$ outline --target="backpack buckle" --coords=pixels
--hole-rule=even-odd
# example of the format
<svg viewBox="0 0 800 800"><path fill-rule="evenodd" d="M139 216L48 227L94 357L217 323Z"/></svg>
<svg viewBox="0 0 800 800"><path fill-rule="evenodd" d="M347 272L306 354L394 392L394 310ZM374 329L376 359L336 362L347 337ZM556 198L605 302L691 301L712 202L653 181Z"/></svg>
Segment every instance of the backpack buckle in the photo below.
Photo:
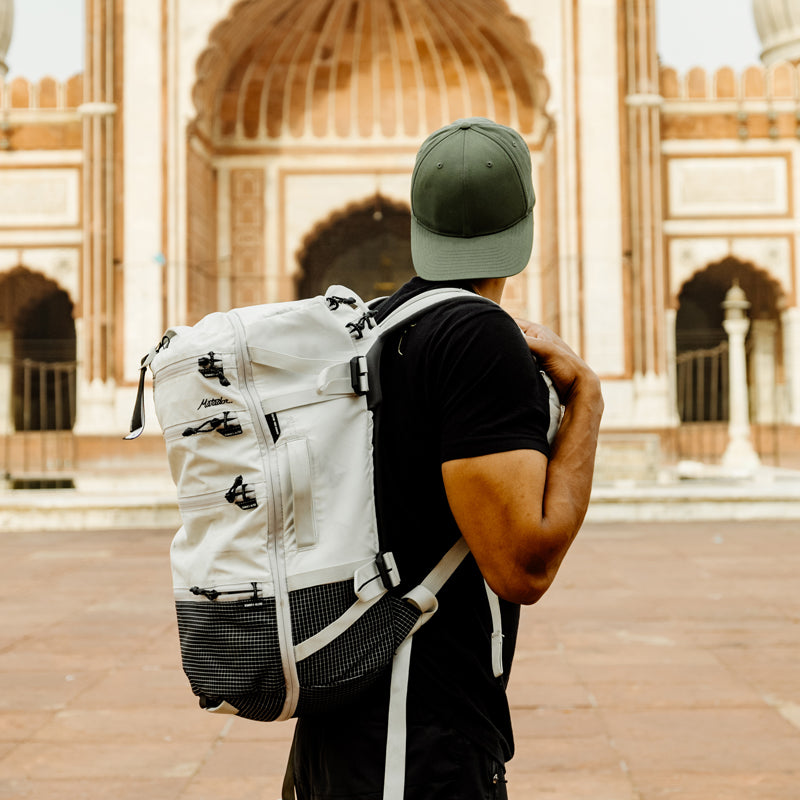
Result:
<svg viewBox="0 0 800 800"><path fill-rule="evenodd" d="M381 595L400 584L400 577L392 552L379 552L375 559L356 570L354 577L354 592L362 602L368 602Z"/></svg>
<svg viewBox="0 0 800 800"><path fill-rule="evenodd" d="M353 390L357 395L363 395L367 394L369 390L369 386L367 362L366 356L355 356L350 361L350 377Z"/></svg>

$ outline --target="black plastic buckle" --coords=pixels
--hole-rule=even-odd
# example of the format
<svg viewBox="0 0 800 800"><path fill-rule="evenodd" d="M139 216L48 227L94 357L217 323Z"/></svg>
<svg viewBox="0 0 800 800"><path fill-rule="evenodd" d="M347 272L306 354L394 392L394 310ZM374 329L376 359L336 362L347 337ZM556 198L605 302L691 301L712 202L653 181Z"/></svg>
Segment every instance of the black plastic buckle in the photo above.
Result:
<svg viewBox="0 0 800 800"><path fill-rule="evenodd" d="M384 587L388 590L394 586L396 582L392 580L390 573L394 570L386 564L383 552L379 552L376 557L375 562Z"/></svg>
<svg viewBox="0 0 800 800"><path fill-rule="evenodd" d="M360 395L368 394L369 388L368 374L366 357L362 356L355 356L350 361L350 371L351 385L355 394Z"/></svg>

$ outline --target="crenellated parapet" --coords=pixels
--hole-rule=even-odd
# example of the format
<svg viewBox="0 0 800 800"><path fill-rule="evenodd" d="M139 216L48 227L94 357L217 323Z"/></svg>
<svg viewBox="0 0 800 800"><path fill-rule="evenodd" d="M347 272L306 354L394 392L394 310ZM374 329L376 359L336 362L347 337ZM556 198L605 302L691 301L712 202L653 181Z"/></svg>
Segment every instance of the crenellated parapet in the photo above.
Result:
<svg viewBox="0 0 800 800"><path fill-rule="evenodd" d="M711 72L699 67L680 73L670 67L662 67L660 71L660 87L662 119L662 136L666 139L769 139L796 138L800 129L800 67L788 62L781 62L771 66L753 65L739 72L725 66Z"/></svg>
<svg viewBox="0 0 800 800"><path fill-rule="evenodd" d="M699 101L796 100L800 99L800 69L792 63L782 62L770 67L753 65L738 73L729 67L722 67L714 71L708 71L698 66L682 74L672 67L662 66L660 72L660 92L665 101Z"/></svg>
<svg viewBox="0 0 800 800"><path fill-rule="evenodd" d="M24 77L17 77L10 80L0 77L0 111L38 111L43 110L74 111L83 103L83 74L79 73L62 82L50 77L45 77L35 83Z"/></svg>

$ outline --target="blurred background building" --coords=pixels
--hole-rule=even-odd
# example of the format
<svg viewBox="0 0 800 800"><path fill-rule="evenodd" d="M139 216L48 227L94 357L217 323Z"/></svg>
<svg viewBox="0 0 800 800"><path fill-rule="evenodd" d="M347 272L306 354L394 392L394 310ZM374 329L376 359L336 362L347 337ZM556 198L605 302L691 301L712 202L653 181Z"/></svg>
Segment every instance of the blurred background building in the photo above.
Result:
<svg viewBox="0 0 800 800"><path fill-rule="evenodd" d="M428 132L459 117L486 116L519 129L530 146L537 194L534 249L529 268L510 282L505 307L554 327L602 376L606 403L599 475L653 480L664 466L685 459L715 462L725 450L730 412L723 300L736 282L749 304L746 356L752 445L766 464L800 464L800 239L800 0L753 0L753 11L763 46L762 64L681 74L658 61L654 0L191 0L85 0L85 70L68 80L1 79L13 30L13 0L0 0L0 464L13 487L71 486L83 476L164 468L163 446L151 411L149 434L133 444L120 441L130 420L140 359L171 325L193 323L210 311L319 294L331 283L345 283L367 298L389 293L411 275L408 194L415 151Z"/></svg>

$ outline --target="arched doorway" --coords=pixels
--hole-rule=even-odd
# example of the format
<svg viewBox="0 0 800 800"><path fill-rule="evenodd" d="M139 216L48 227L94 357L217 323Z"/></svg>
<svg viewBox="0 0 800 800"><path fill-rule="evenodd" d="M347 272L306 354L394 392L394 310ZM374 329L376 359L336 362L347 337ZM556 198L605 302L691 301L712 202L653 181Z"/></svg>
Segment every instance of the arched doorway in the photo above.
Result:
<svg viewBox="0 0 800 800"><path fill-rule="evenodd" d="M207 46L197 60L192 96L196 115L187 127L186 202L186 297L188 318L194 320L211 310L318 293L326 288L328 266L353 285L364 271L355 263L374 264L381 276L358 285L366 297L382 294L411 274L409 261L403 253L408 232L395 229L392 209L382 208L383 220L374 220L372 202L364 203L363 215L344 224L361 242L326 237L326 251L298 238L332 210L356 203L379 187L395 198L407 193L398 176L410 174L416 147L431 131L460 117L485 116L517 128L533 150L543 151L554 143L554 123L546 109L550 92L541 51L534 45L528 24L513 13L507 0L310 0L292 3L285 0L253 0L229 4L228 15L209 31ZM298 282L292 255L309 250L301 259L302 276ZM332 254L347 263L329 264Z"/></svg>
<svg viewBox="0 0 800 800"><path fill-rule="evenodd" d="M784 301L784 293L777 281L764 271L733 258L727 258L695 274L681 289L676 320L676 394L681 425L689 426L693 423L726 423L729 417L728 400L728 341L723 325L724 316L723 301L734 282L738 282L751 306L747 312L750 322L746 343L750 412L751 422L763 427L759 434L764 441L755 443L761 451L772 449L766 442L763 426L779 424L783 416L784 367L780 314ZM724 441L725 431L723 425L705 448L713 456ZM693 446L699 446L700 439L696 437ZM708 433L708 424L703 430Z"/></svg>
<svg viewBox="0 0 800 800"><path fill-rule="evenodd" d="M23 267L17 267L0 278L0 295L3 299L0 311L0 333L5 364L10 364L10 380L6 381L8 395L5 400L6 426L18 432L71 430L75 421L76 393L76 335L73 317L73 304L66 292L54 282Z"/></svg>
<svg viewBox="0 0 800 800"><path fill-rule="evenodd" d="M333 216L308 236L298 257L301 268L301 275L298 284L298 297L309 297L323 293L331 284L340 284L354 290L364 301L390 294L414 275L410 244L410 212L408 208L378 196L364 203L352 206Z"/></svg>

